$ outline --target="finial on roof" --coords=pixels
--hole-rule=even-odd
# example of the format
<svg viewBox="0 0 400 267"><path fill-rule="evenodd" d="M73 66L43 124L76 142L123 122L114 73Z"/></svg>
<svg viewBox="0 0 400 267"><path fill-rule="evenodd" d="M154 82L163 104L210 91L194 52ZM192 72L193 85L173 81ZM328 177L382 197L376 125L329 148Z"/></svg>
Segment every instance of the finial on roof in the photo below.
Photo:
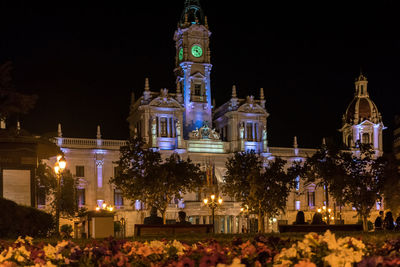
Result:
<svg viewBox="0 0 400 267"><path fill-rule="evenodd" d="M236 86L234 84L232 87L232 98L236 98L237 96L236 90Z"/></svg>
<svg viewBox="0 0 400 267"><path fill-rule="evenodd" d="M264 89L262 88L260 88L260 100L264 100Z"/></svg>
<svg viewBox="0 0 400 267"><path fill-rule="evenodd" d="M20 122L21 121L17 121L17 133L19 133L21 129Z"/></svg>
<svg viewBox="0 0 400 267"><path fill-rule="evenodd" d="M325 147L326 145L326 141L324 136L322 139L322 146Z"/></svg>
<svg viewBox="0 0 400 267"><path fill-rule="evenodd" d="M149 78L145 78L145 86L144 90L147 91L151 90L150 89L149 84Z"/></svg>
<svg viewBox="0 0 400 267"><path fill-rule="evenodd" d="M177 82L176 91L177 94L180 94L181 92L181 86L180 82Z"/></svg>
<svg viewBox="0 0 400 267"><path fill-rule="evenodd" d="M60 137L61 139L62 135L62 130L61 123L59 123L58 126L58 137Z"/></svg>
<svg viewBox="0 0 400 267"><path fill-rule="evenodd" d="M293 147L297 149L298 148L297 137L298 136L294 136L294 138Z"/></svg>
<svg viewBox="0 0 400 267"><path fill-rule="evenodd" d="M208 28L208 21L207 16L205 16L204 21L205 21L204 24L205 27Z"/></svg>
<svg viewBox="0 0 400 267"><path fill-rule="evenodd" d="M96 137L97 139L101 139L101 135L100 126L99 124L97 127L97 133Z"/></svg>

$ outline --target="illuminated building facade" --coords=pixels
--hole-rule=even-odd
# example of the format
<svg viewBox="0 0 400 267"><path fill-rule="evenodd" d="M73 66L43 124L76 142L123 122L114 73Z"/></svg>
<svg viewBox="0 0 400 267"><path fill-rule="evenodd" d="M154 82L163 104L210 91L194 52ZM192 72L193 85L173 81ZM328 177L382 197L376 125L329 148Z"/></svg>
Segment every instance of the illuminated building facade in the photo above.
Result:
<svg viewBox="0 0 400 267"><path fill-rule="evenodd" d="M183 12L174 35L176 49L175 66L176 88L172 91L164 88L156 92L151 90L149 78L145 79L143 94L136 99L133 94L128 118L130 135L142 137L149 146L158 149L165 157L177 152L184 158L189 157L195 163L200 163L204 170L212 173L212 180L222 184L225 171L225 162L234 152L250 150L255 150L266 162L278 156L286 160L288 166L313 154L317 150L300 148L295 136L292 148L268 147L267 122L268 115L264 93L262 87L257 99L253 96L247 96L244 100L237 97L236 86L232 87L231 98L218 108L212 105L210 74L212 69L211 52L209 47L211 32L198 0L186 0ZM104 203L114 205L117 212L117 219L124 218L127 224L126 235L133 235L134 224L141 223L148 212L140 202L130 203L124 200L120 192L108 180L114 176L116 164L112 163L119 159L119 149L126 141L102 139L99 126L95 139L67 138L63 136L59 125L57 143L64 152L68 163L68 167L79 179L78 193L80 206L92 210ZM357 140L372 143L377 153L382 153L382 118L375 104L370 100L367 90L367 79L361 74L355 82L356 93L343 118L343 142L349 146L353 146ZM288 198L286 213L274 218L266 218L266 230L276 230L277 223L294 223L297 210L305 211L306 220L311 221L312 214L320 207L324 205L324 190L313 185L305 185L299 177L299 185ZM232 233L241 232L242 226L248 229L256 229L256 218L246 218L240 210L241 204L224 196L224 202L216 211L216 232ZM195 192L186 194L183 200L173 200L167 211L167 222L173 222L177 217L179 210L184 210L193 224L211 223L210 210L202 202L202 196ZM357 219L352 208L344 207L342 217L346 223L354 223ZM49 162L54 164L54 158Z"/></svg>

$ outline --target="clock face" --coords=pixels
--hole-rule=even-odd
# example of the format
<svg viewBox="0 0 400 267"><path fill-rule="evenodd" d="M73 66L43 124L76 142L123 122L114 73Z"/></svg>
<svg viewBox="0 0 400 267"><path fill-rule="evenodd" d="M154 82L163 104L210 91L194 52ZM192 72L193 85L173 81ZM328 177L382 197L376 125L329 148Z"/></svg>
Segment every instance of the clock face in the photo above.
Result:
<svg viewBox="0 0 400 267"><path fill-rule="evenodd" d="M180 48L178 55L179 61L182 61L183 57L183 48Z"/></svg>
<svg viewBox="0 0 400 267"><path fill-rule="evenodd" d="M194 45L191 50L192 54L194 57L198 57L202 56L203 50L202 52L202 48L198 45Z"/></svg>

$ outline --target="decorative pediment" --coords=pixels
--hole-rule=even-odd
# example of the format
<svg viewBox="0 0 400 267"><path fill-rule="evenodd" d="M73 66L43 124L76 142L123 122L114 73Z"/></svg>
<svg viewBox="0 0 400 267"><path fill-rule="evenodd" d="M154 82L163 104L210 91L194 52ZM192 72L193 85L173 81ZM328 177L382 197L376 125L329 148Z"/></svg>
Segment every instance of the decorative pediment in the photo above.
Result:
<svg viewBox="0 0 400 267"><path fill-rule="evenodd" d="M197 72L191 75L192 80L193 78L196 79L204 79L205 77L201 72Z"/></svg>
<svg viewBox="0 0 400 267"><path fill-rule="evenodd" d="M250 113L254 113L263 114L267 115L267 113L259 104L255 103L254 98L253 96L248 96L246 100L246 103L242 105L238 108L238 112Z"/></svg>
<svg viewBox="0 0 400 267"><path fill-rule="evenodd" d="M160 95L154 99L148 104L151 106L159 107L178 108L182 108L178 101L168 95L168 90L166 89L161 89L160 91Z"/></svg>

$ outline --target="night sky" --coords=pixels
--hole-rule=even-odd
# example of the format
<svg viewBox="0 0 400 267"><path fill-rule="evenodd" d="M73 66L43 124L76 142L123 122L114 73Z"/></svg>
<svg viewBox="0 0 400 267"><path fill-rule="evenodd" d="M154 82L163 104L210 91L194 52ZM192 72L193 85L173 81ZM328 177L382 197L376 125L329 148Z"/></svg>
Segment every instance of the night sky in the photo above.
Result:
<svg viewBox="0 0 400 267"><path fill-rule="evenodd" d="M265 89L266 106L270 116L268 120L269 142L270 146L291 146L296 134L300 147L317 147L321 142L322 137L338 137L342 116L354 93L354 81L362 68L369 81L368 88L369 94L382 114L385 126L384 144L386 152L391 150L392 134L394 127L394 115L399 114L400 52L399 29L395 27L397 7L393 6L392 1L376 1L374 6L361 1L354 6L338 1L298 1L294 4L286 1L223 1L201 0L211 30L212 92L218 106L230 99L232 85L236 84L239 98L251 94L258 98L260 86ZM151 89L156 92L165 87L175 92L173 68L175 53L173 35L183 8L183 0L156 1L4 1L0 2L0 63L11 60L14 66L14 82L19 91L37 94L39 98L35 109L21 119L22 127L37 135L56 131L58 122L62 123L64 137L96 138L96 125L101 124L103 139L124 139L128 137L128 126L126 120L129 111L130 95L133 90L138 97L142 93L145 77L149 77Z"/></svg>

